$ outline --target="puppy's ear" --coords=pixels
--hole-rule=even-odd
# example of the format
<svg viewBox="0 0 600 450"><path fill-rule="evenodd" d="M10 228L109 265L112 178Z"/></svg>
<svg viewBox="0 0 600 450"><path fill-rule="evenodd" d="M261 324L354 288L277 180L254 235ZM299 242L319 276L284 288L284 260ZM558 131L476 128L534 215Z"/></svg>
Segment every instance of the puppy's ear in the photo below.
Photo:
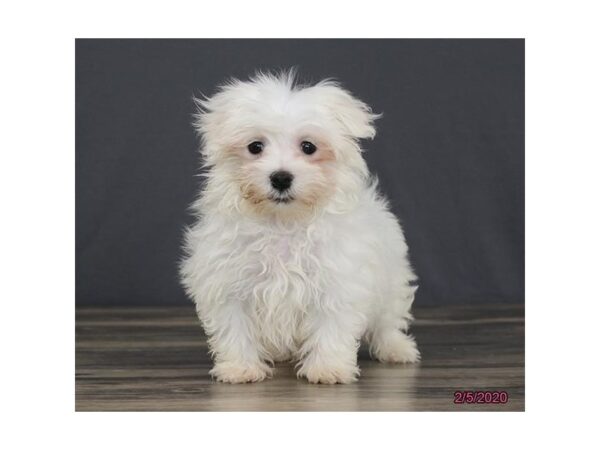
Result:
<svg viewBox="0 0 600 450"><path fill-rule="evenodd" d="M334 81L326 80L315 86L315 89L319 91L319 95L322 95L326 106L334 118L339 123L346 134L353 139L358 139L367 138L371 139L375 136L376 132L374 125L374 120L380 118L382 114L374 114L369 106L360 100L356 98Z"/></svg>
<svg viewBox="0 0 600 450"><path fill-rule="evenodd" d="M213 109L211 98L205 95L198 97L192 97L192 101L196 109L192 116L192 125L197 134L202 137L212 126L212 120L211 113Z"/></svg>
<svg viewBox="0 0 600 450"><path fill-rule="evenodd" d="M218 94L213 97L204 96L199 98L195 97L192 99L196 107L196 111L193 115L192 126L201 140L200 151L206 163L212 163L217 154L218 142L218 136L224 134L222 128L225 122L225 118L222 112L217 108L221 105L217 104L223 101L222 96Z"/></svg>

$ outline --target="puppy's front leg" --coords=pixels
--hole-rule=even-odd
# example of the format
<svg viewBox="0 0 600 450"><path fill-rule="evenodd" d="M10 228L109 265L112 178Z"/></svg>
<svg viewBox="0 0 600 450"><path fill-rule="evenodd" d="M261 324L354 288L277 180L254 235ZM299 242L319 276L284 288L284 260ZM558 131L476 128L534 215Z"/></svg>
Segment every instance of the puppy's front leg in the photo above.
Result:
<svg viewBox="0 0 600 450"><path fill-rule="evenodd" d="M255 327L246 311L245 304L238 300L230 300L224 303L214 306L206 317L210 317L210 321L204 321L206 331L209 336L209 345L214 356L215 364L213 369L208 373L218 381L230 383L237 383L258 382L272 375L272 368L261 360L259 350Z"/></svg>
<svg viewBox="0 0 600 450"><path fill-rule="evenodd" d="M305 377L311 383L333 384L338 383L346 384L356 380L360 372L357 363L357 356L364 319L358 314L349 310L344 311L326 310L319 309L310 315L305 325L306 338L300 350L300 357L299 368L297 373L299 377Z"/></svg>

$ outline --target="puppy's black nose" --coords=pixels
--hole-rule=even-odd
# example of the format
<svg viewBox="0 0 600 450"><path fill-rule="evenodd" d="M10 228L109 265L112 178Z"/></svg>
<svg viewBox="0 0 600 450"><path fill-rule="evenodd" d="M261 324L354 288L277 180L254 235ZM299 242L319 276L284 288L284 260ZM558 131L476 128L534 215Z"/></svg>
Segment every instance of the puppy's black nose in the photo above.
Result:
<svg viewBox="0 0 600 450"><path fill-rule="evenodd" d="M293 175L286 171L278 171L271 174L270 177L272 187L280 192L282 192L290 188L293 180Z"/></svg>

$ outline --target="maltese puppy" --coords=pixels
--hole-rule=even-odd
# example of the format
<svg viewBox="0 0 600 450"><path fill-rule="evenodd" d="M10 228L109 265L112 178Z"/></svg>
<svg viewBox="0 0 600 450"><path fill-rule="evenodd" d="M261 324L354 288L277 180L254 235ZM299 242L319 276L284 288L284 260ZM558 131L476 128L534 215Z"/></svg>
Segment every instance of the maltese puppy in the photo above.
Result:
<svg viewBox="0 0 600 450"><path fill-rule="evenodd" d="M295 361L298 375L313 383L350 383L358 378L357 353L362 339L368 344L373 357L383 362L406 363L420 360L415 341L407 332L417 281L408 259L408 248L400 225L381 196L363 158L359 140L375 136L374 120L378 117L370 108L330 79L308 86L297 85L293 72L281 74L259 74L248 81L233 80L222 86L213 97L196 100L199 110L194 123L200 136L205 182L197 201L192 206L198 222L186 231L185 256L181 266L182 284L196 305L197 312L206 334L215 365L209 374L218 381L233 383L258 382L272 375L273 362Z"/></svg>

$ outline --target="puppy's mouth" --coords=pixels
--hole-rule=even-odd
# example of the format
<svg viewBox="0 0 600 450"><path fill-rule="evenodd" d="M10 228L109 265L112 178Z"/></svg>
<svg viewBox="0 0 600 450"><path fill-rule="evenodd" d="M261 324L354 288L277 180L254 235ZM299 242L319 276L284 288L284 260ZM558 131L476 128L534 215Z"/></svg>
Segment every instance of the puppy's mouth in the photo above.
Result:
<svg viewBox="0 0 600 450"><path fill-rule="evenodd" d="M294 197L290 195L286 196L277 196L271 195L273 196L269 196L269 200L273 201L274 203L281 204L286 204L291 203L294 199Z"/></svg>

